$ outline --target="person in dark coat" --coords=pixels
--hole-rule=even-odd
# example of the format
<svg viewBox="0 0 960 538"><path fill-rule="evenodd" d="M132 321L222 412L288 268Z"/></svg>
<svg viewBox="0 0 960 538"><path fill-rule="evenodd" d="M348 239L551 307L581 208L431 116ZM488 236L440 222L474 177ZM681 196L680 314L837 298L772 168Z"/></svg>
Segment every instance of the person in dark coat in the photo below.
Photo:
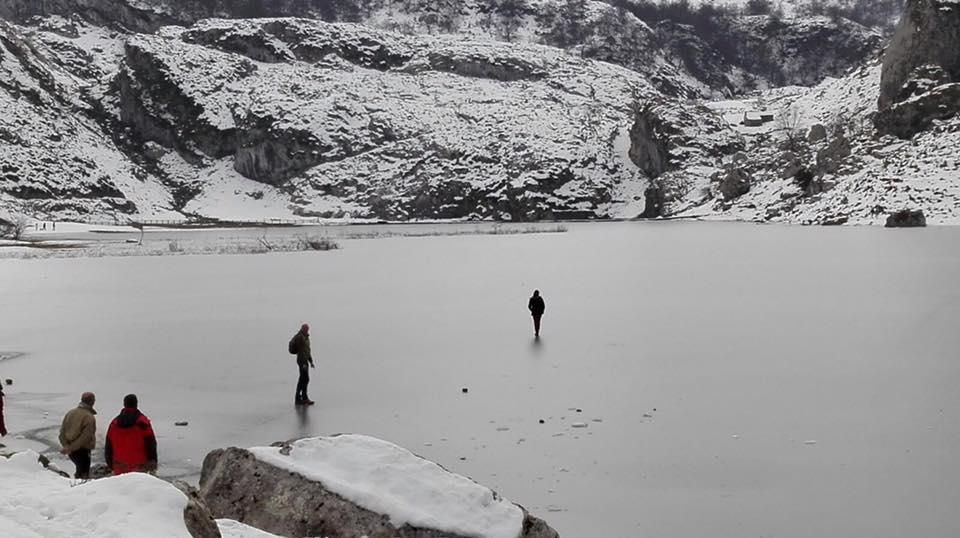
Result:
<svg viewBox="0 0 960 538"><path fill-rule="evenodd" d="M540 295L539 290L535 290L528 302L528 308L533 318L535 333L535 337L539 337L541 319L545 310L545 304L543 299Z"/></svg>
<svg viewBox="0 0 960 538"><path fill-rule="evenodd" d="M138 397L132 393L124 397L123 408L117 417L110 424L107 432L105 448L105 458L107 467L116 475L132 472L155 472L158 465L157 442L150 420L138 410Z"/></svg>
<svg viewBox="0 0 960 538"><path fill-rule="evenodd" d="M81 399L78 406L66 413L62 422L59 435L59 440L61 444L61 453L67 455L76 466L75 479L89 479L91 463L91 452L95 448L96 426L95 395L91 392L86 392L81 395Z"/></svg>
<svg viewBox="0 0 960 538"><path fill-rule="evenodd" d="M8 432L7 431L5 424L3 411L4 401L4 394L2 384L0 384L0 437L6 436Z"/></svg>
<svg viewBox="0 0 960 538"><path fill-rule="evenodd" d="M307 389L309 382L309 368L316 368L311 354L311 350L309 332L309 325L304 323L298 332L294 335L289 344L289 351L297 356L297 362L299 374L296 390L295 401L295 405L312 405L316 403L308 398Z"/></svg>

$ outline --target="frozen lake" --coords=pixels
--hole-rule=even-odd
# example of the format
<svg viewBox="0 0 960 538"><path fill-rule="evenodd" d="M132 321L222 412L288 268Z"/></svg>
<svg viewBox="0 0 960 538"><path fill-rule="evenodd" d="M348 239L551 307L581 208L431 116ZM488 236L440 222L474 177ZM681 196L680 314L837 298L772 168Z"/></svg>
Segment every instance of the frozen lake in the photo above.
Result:
<svg viewBox="0 0 960 538"><path fill-rule="evenodd" d="M125 392L135 392L158 432L162 474L195 476L206 450L228 445L247 446L307 435L355 431L388 439L496 489L548 521L567 538L618 537L720 538L841 536L954 538L960 534L960 356L960 228L911 229L778 227L712 223L574 224L566 234L400 238L342 241L339 251L237 256L188 256L0 261L0 351L26 354L0 363L0 377L16 379L8 391L8 427L52 440L61 417L86 389L97 393L101 436ZM311 396L318 404L302 413L292 406L297 370L286 343L302 321L311 322L317 369L312 371ZM534 342L525 300L538 287L548 303L541 342Z"/></svg>

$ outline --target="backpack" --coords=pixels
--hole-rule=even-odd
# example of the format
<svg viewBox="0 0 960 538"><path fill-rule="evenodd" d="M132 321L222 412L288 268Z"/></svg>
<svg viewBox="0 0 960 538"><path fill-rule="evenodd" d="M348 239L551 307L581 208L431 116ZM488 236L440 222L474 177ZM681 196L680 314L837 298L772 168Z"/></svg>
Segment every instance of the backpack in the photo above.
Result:
<svg viewBox="0 0 960 538"><path fill-rule="evenodd" d="M288 352L294 355L298 354L299 350L297 335L294 335L291 339L288 344Z"/></svg>

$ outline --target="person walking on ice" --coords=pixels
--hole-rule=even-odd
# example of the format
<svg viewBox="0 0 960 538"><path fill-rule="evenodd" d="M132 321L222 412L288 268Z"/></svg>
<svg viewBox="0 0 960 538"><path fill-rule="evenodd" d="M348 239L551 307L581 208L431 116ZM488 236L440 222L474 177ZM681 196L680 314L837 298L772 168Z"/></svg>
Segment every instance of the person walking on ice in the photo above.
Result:
<svg viewBox="0 0 960 538"><path fill-rule="evenodd" d="M91 463L91 451L95 448L96 426L95 411L93 407L95 403L95 395L91 392L84 392L78 406L66 413L63 419L59 435L59 440L62 446L61 453L67 455L76 466L75 479L89 479Z"/></svg>
<svg viewBox="0 0 960 538"><path fill-rule="evenodd" d="M3 410L4 398L4 394L2 384L0 384L0 437L6 436L8 433L5 424Z"/></svg>
<svg viewBox="0 0 960 538"><path fill-rule="evenodd" d="M312 405L316 403L308 398L307 389L309 382L309 368L316 368L311 353L309 333L309 325L304 322L298 332L293 336L288 345L288 351L297 356L297 362L299 373L298 381L296 386L295 405Z"/></svg>
<svg viewBox="0 0 960 538"><path fill-rule="evenodd" d="M543 299L540 295L539 289L534 291L528 302L528 308L533 318L535 337L539 338L541 319L545 310L545 304Z"/></svg>

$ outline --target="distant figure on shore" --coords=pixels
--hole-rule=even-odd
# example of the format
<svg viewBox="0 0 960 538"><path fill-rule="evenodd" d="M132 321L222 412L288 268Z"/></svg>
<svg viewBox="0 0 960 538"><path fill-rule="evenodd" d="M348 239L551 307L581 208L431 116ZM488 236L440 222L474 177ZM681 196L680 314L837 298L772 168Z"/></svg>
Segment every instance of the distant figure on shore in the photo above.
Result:
<svg viewBox="0 0 960 538"><path fill-rule="evenodd" d="M299 374L296 390L295 401L295 405L312 405L316 403L308 398L307 389L309 382L309 368L316 368L312 358L309 334L309 325L304 322L298 332L293 336L288 345L288 351L297 356L297 362Z"/></svg>
<svg viewBox="0 0 960 538"><path fill-rule="evenodd" d="M533 318L535 333L535 337L539 338L541 319L545 310L545 304L543 299L540 295L539 290L535 290L530 298L528 302L528 308Z"/></svg>
<svg viewBox="0 0 960 538"><path fill-rule="evenodd" d="M3 387L0 383L0 437L6 436L8 432L5 426L4 415L3 411L4 401L4 396Z"/></svg>
<svg viewBox="0 0 960 538"><path fill-rule="evenodd" d="M133 394L129 394L123 398L123 408L117 417L112 420L107 432L105 450L105 458L107 467L116 475L132 472L155 472L158 465L157 442L150 420L138 410L138 397Z"/></svg>
<svg viewBox="0 0 960 538"><path fill-rule="evenodd" d="M81 397L79 405L64 415L59 435L59 441L62 447L61 453L67 455L76 466L75 479L89 479L91 463L91 451L95 448L96 430L96 411L94 410L95 396L92 392L84 392Z"/></svg>

